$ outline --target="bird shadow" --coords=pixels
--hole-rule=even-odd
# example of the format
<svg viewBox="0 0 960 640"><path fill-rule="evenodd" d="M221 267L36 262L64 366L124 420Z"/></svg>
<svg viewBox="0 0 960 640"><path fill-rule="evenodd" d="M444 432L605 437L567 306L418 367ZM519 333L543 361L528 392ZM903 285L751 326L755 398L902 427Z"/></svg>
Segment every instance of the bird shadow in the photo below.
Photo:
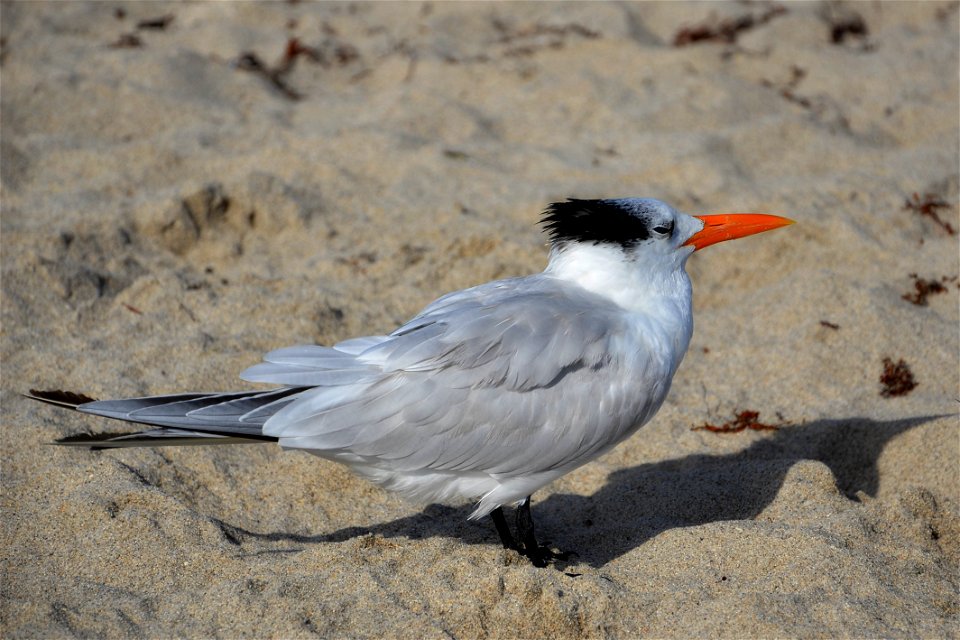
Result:
<svg viewBox="0 0 960 640"><path fill-rule="evenodd" d="M725 454L696 454L664 461L642 464L610 473L603 488L588 496L556 493L533 506L539 535L562 550L576 552L576 560L598 568L638 547L665 530L719 521L752 519L774 501L792 465L804 460L820 461L832 471L838 489L849 499L858 502L860 493L875 496L880 482L877 461L887 443L898 435L943 416L932 415L877 422L868 418L828 419L783 428L737 452ZM417 514L370 526L343 528L326 534L306 535L281 532L258 533L218 521L225 535L238 545L245 537L274 542L314 543L339 542L366 536L418 538L442 537L459 539L466 544L501 544L492 524L466 521L473 505L451 506L431 504Z"/></svg>

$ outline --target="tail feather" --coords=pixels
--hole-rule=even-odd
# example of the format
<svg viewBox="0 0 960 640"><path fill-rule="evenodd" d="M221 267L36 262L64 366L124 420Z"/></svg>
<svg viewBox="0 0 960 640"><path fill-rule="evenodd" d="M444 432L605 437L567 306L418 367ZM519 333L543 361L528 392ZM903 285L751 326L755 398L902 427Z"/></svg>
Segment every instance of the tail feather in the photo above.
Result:
<svg viewBox="0 0 960 640"><path fill-rule="evenodd" d="M38 390L32 389L26 394L22 394L26 397L49 404L65 408L76 409L78 405L96 401L97 400L85 395L77 393L59 390Z"/></svg>
<svg viewBox="0 0 960 640"><path fill-rule="evenodd" d="M79 411L100 416L163 426L171 426L163 423L169 420L184 419L191 411L250 395L250 393L198 393L196 394L183 394L98 401L78 406Z"/></svg>
<svg viewBox="0 0 960 640"><path fill-rule="evenodd" d="M225 393L194 393L99 401L84 395L70 392L32 390L25 396L39 401L81 412L154 427L150 429L133 433L118 433L77 434L58 440L54 444L100 448L143 446L164 446L194 444L225 444L245 442L276 442L276 437L265 436L262 431L263 424L269 417L294 400L304 387L286 387L272 390Z"/></svg>
<svg viewBox="0 0 960 640"><path fill-rule="evenodd" d="M84 447L94 450L110 448L173 446L234 444L251 444L277 441L269 436L252 437L254 436L237 437L171 428L160 427L139 432L122 434L106 433L77 434L56 440L52 444L67 446Z"/></svg>

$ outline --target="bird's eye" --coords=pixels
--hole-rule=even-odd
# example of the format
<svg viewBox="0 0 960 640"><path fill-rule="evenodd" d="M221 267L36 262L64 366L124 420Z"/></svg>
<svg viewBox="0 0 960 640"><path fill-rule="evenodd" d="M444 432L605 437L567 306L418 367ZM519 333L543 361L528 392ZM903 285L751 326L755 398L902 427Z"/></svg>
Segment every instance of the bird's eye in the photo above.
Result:
<svg viewBox="0 0 960 640"><path fill-rule="evenodd" d="M669 235L672 233L674 226L672 222L666 225L661 225L654 228L653 231L661 235Z"/></svg>

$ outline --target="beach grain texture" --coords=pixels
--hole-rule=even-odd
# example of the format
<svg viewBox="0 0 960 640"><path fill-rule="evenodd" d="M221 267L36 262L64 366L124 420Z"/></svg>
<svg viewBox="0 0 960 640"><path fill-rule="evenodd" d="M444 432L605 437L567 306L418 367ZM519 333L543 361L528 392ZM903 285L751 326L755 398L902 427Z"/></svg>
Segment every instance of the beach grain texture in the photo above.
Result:
<svg viewBox="0 0 960 640"><path fill-rule="evenodd" d="M308 638L958 637L960 544L960 348L958 222L958 20L957 2L805 3L478 3L4 2L0 7L0 241L2 245L2 422L0 635L7 638L140 637ZM240 387L237 374L273 348L389 332L443 292L542 269L547 249L536 222L545 204L568 197L651 196L691 213L758 211L793 217L793 227L705 251L688 262L695 289L696 333L666 405L652 422L612 452L534 495L538 532L556 548L578 554L543 570L502 549L490 523L467 522L470 505L416 505L383 492L328 461L266 445L85 451L46 445L69 434L121 427L21 398L29 388L67 389L103 398ZM883 385L885 360L904 363L916 386L904 393L903 368ZM745 410L775 430L736 429Z"/></svg>

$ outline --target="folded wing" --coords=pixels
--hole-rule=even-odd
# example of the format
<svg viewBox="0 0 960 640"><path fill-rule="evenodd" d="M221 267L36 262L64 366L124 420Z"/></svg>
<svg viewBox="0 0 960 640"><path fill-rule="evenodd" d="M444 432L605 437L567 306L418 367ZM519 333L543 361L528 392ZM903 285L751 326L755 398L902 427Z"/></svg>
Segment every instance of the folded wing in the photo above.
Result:
<svg viewBox="0 0 960 640"><path fill-rule="evenodd" d="M633 424L621 424L624 402L649 403L644 398L628 397L636 381L622 380L622 363L612 360L610 344L624 329L622 315L605 300L578 288L541 277L485 285L443 297L389 336L351 341L347 348L297 347L268 354L268 362L244 372L244 379L290 384L335 379L333 383L305 391L266 422L263 434L279 438L282 446L305 449L344 462L408 472L420 470L510 474L557 468L586 458L617 441Z"/></svg>

